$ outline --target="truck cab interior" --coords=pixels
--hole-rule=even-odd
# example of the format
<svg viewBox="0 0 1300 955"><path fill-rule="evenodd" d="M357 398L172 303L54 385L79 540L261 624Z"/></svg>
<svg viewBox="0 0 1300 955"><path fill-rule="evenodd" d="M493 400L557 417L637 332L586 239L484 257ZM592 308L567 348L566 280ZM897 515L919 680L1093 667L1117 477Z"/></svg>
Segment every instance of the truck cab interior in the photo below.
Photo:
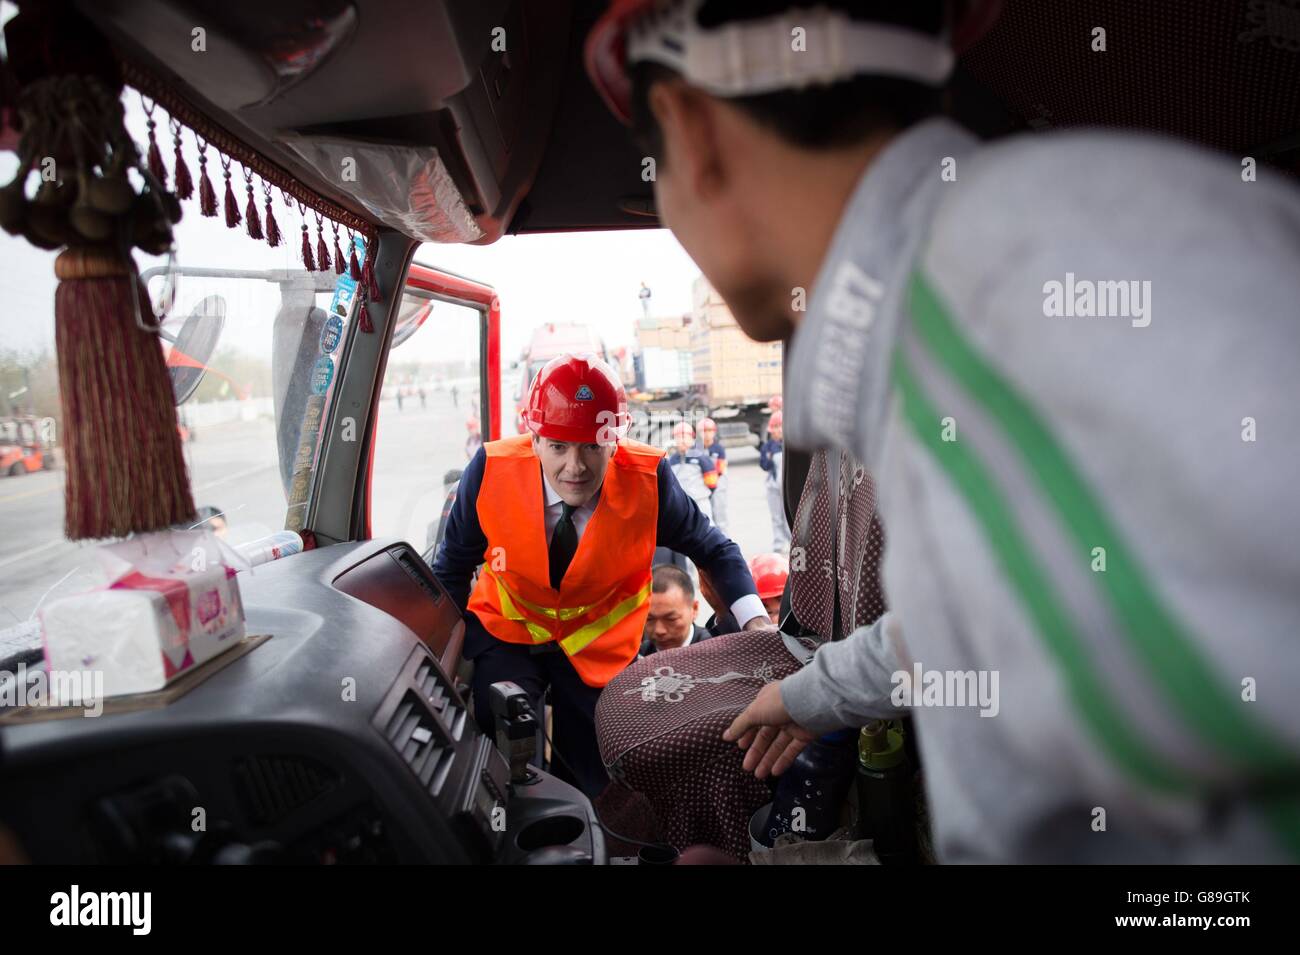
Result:
<svg viewBox="0 0 1300 955"><path fill-rule="evenodd" d="M506 235L659 228L639 152L592 88L583 67L583 42L606 0L22 0L19 11L47 7L84 20L120 69L129 97L142 96L177 122L158 130L167 157L172 132L192 129L234 163L235 194L242 208L246 175L254 174L303 211L303 243L332 245L329 222L364 237L373 290L342 332L309 468L294 467L315 385L316 343L326 331L336 274L249 269L243 261L205 261L209 279L262 285L279 295L263 316L274 368L275 472L265 523L298 531L307 546L238 576L249 644L194 686L181 680L149 700L93 719L0 720L0 819L25 858L38 863L354 862L373 863L607 863L610 844L589 798L543 770L514 786L497 727L478 726L457 683L465 623L430 571L423 524L402 538L375 536L375 468L386 373L404 338L447 319L445 303L472 329L473 401L483 441L502 436L515 396L502 390L501 328L513 313L488 284L440 267L439 243L491 244ZM1152 129L1300 172L1300 56L1234 4L1192 13L1179 3L1133 4L1096 0L1061 5L1005 0L996 24L963 54L947 105L952 114L983 137L1085 124ZM1144 37L1139 53L1116 44L1105 72L1064 37L1097 21ZM809 464L798 456L787 469L786 508L793 514ZM190 826L196 805L207 815L203 833ZM297 219L280 225L296 250ZM198 443L205 440L203 422L189 422ZM219 198L222 169L209 161Z"/></svg>

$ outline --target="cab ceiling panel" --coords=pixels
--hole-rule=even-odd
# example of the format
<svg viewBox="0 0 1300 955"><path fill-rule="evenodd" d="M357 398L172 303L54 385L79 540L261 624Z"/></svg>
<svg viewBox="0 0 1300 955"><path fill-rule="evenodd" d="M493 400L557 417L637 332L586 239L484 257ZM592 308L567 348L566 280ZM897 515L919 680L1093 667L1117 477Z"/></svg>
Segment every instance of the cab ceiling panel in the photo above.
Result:
<svg viewBox="0 0 1300 955"><path fill-rule="evenodd" d="M545 146L564 68L571 16L567 0L127 0L80 0L79 7L128 57L176 84L186 98L229 132L318 191L358 213L422 238L418 216L394 215L381 195L409 197L426 185L412 180L436 162L471 216L478 241L489 242L502 235L532 183ZM365 157L356 180L346 179L340 163L324 161L346 153L350 143Z"/></svg>

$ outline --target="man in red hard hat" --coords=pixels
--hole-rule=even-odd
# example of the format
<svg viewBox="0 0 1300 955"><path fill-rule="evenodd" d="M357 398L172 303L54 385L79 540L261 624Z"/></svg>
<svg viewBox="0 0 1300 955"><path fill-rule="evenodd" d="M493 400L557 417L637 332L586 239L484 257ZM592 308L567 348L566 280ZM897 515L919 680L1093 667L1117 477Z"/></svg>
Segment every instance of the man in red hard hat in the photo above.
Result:
<svg viewBox="0 0 1300 955"><path fill-rule="evenodd" d="M776 553L765 553L756 556L750 560L749 567L755 582L757 592L772 620L780 620L780 607L789 574L789 563L783 555Z"/></svg>
<svg viewBox="0 0 1300 955"><path fill-rule="evenodd" d="M694 500L706 517L713 521L712 497L717 485L718 473L711 457L697 446L694 429L687 421L677 422L672 431L674 445L666 460L670 468L689 497Z"/></svg>
<svg viewBox="0 0 1300 955"><path fill-rule="evenodd" d="M533 380L522 413L529 433L486 443L467 466L432 570L467 616L465 655L474 661L473 692L476 717L483 728L491 727L489 688L498 681L512 681L527 691L539 715L543 692L550 686L558 774L595 796L607 781L594 736L593 714L601 689L636 657L650 605L652 555L657 544L685 554L709 576L736 618L747 628L772 627L739 548L712 525L674 478L662 451L624 437L629 417L624 389L612 369L593 355L563 355L548 362Z"/></svg>

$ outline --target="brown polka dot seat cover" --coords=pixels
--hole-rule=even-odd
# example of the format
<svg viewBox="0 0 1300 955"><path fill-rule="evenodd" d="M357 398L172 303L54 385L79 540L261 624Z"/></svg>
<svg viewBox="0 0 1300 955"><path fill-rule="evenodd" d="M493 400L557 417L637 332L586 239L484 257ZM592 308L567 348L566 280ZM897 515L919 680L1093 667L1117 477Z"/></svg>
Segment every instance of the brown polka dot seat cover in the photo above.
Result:
<svg viewBox="0 0 1300 955"><path fill-rule="evenodd" d="M711 844L741 858L749 851L748 822L752 813L770 799L770 786L742 770L743 752L720 736L766 682L780 680L801 666L775 631L736 633L638 659L606 687L596 709L596 726L602 757L613 780L644 795L652 805L664 839L679 848L699 844ZM803 629L802 642L812 649L825 635L836 639L877 618L885 608L878 575L883 536L874 512L874 485L848 454L828 457L840 467L838 506L832 506L827 452L814 454L796 515L791 560L791 601ZM838 580L838 594L844 626L834 632L836 590L830 581Z"/></svg>

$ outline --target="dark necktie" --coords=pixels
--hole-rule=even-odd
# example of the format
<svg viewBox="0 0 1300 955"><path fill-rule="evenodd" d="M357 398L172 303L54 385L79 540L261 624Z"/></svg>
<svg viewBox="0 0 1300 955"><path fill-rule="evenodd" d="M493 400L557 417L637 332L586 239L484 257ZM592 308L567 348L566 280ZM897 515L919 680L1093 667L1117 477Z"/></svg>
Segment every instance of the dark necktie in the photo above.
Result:
<svg viewBox="0 0 1300 955"><path fill-rule="evenodd" d="M571 562L578 546L578 535L572 517L575 508L566 503L562 503L562 513L553 531L549 549L549 562L550 580L552 588L558 590L565 573Z"/></svg>

